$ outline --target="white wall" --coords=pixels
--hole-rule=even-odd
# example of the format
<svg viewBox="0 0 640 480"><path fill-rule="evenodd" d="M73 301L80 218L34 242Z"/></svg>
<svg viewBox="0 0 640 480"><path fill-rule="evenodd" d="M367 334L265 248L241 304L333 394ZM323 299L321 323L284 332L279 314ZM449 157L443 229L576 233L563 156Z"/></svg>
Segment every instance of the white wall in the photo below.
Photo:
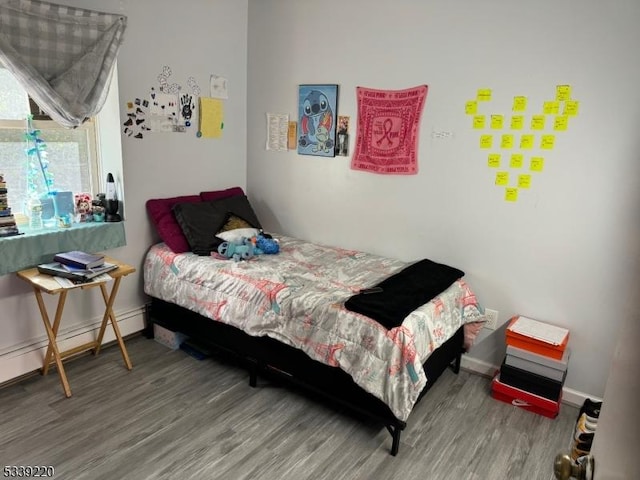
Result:
<svg viewBox="0 0 640 480"><path fill-rule="evenodd" d="M122 134L123 169L127 246L108 253L137 267L139 272L124 279L115 306L116 313L123 320L130 319L127 333L140 328L141 320L140 309L146 301L142 288L141 268L145 252L156 239L148 221L144 204L147 199L194 193L237 185L246 187L246 152L247 0L190 0L182 3L165 0L64 0L63 4L127 15L129 24L118 60L118 74L120 102L120 133L127 114L126 102L149 94L150 87L159 87L157 77L165 65L170 66L173 73L169 80L187 86L188 77L193 76L206 96L210 74L219 74L228 77L230 97L225 103L224 133L221 139L197 139L194 126L188 134L147 134L142 141ZM34 297L27 284L9 274L0 279L0 382L37 368L42 357L38 350L46 339ZM98 292L73 293L68 298L62 325L63 336L70 336L86 330L100 320L101 299ZM56 298L45 298L51 313Z"/></svg>
<svg viewBox="0 0 640 480"><path fill-rule="evenodd" d="M634 0L513 2L506 0L472 1L420 0L362 0L313 2L309 0L255 0L249 2L248 137L248 189L265 227L307 239L413 260L426 257L461 267L484 305L499 311L501 323L517 312L570 328L572 354L565 387L597 397L602 396L627 293L623 287L633 272L627 259L638 238L638 206L639 150L636 121L640 108L640 61L633 48L640 43L640 4ZM355 87L399 89L427 83L429 90L420 131L419 172L416 176L382 176L351 170L349 157L324 158L265 151L265 112L296 114L297 86L304 83L339 83L339 114L351 116L351 153L357 124ZM555 148L546 158L544 172L534 176L531 191L522 191L516 204L503 201L504 191L493 184L495 172L486 166L486 153L478 149L478 132L473 130L463 108L481 86L493 89L492 113L509 114L513 96L528 95L529 110L554 97L557 84L572 84L574 98L580 100L580 113L558 137ZM485 331L470 355L482 365L500 365L504 351L504 325L495 332ZM448 140L431 138L432 131L454 132Z"/></svg>

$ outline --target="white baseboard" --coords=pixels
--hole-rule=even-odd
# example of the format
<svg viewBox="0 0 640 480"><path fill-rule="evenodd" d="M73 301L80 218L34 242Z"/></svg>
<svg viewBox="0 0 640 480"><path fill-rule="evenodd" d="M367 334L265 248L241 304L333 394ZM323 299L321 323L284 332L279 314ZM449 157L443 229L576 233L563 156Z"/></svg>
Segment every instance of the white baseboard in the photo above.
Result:
<svg viewBox="0 0 640 480"><path fill-rule="evenodd" d="M45 336L44 339L0 355L0 385L40 369L48 346L48 341ZM99 328L100 322L68 332L60 332L58 339L58 345L61 350L67 350L92 341L96 338ZM132 311L116 313L119 328L122 336L126 336L143 330L145 326L144 309L138 308ZM106 330L103 340L103 344L116 340L113 330L109 325Z"/></svg>
<svg viewBox="0 0 640 480"><path fill-rule="evenodd" d="M493 377L500 367L468 356L469 355L462 355L461 368L465 370L491 378ZM573 406L578 407L582 406L585 400L588 398L594 401L602 401L601 398L568 388L564 386L562 396L562 403Z"/></svg>

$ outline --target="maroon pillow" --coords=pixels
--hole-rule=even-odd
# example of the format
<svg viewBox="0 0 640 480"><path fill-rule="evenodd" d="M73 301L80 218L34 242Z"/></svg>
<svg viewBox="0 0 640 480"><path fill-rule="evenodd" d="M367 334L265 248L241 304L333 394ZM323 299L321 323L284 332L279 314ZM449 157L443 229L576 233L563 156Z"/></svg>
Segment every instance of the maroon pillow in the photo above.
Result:
<svg viewBox="0 0 640 480"><path fill-rule="evenodd" d="M228 189L215 191L201 192L200 197L202 201L211 201L245 194L242 188L236 186Z"/></svg>
<svg viewBox="0 0 640 480"><path fill-rule="evenodd" d="M160 199L151 199L146 202L146 208L160 238L175 253L182 253L190 251L190 247L176 219L172 210L174 205L181 203L197 203L201 202L200 194Z"/></svg>

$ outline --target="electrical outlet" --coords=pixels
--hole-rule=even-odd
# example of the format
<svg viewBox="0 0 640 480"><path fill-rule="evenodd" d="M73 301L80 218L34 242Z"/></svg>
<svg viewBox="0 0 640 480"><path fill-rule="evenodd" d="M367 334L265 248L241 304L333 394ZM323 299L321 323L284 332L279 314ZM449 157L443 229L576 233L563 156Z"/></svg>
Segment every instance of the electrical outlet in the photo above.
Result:
<svg viewBox="0 0 640 480"><path fill-rule="evenodd" d="M486 321L483 327L491 330L495 330L497 328L498 320L498 311L486 308L485 309L485 315Z"/></svg>

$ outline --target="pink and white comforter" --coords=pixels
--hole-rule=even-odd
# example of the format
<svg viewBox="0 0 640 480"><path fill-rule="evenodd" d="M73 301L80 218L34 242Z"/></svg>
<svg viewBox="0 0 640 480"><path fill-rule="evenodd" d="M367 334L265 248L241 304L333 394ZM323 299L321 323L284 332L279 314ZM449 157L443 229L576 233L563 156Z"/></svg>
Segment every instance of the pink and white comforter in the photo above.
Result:
<svg viewBox="0 0 640 480"><path fill-rule="evenodd" d="M422 365L431 353L453 335L463 324L482 320L483 316L474 294L464 280L458 280L441 294L410 314L400 327L388 330L369 318L345 309L344 302L361 289L375 284L406 266L405 262L356 251L324 246L288 237L280 237L280 253L276 255L263 255L241 262L198 256L191 253L175 254L163 243L154 245L147 254L144 267L144 290L149 295L185 307L202 315L234 326L253 336L268 336L306 352L311 358L349 373L358 385L387 404L397 418L405 422L427 380Z"/></svg>

